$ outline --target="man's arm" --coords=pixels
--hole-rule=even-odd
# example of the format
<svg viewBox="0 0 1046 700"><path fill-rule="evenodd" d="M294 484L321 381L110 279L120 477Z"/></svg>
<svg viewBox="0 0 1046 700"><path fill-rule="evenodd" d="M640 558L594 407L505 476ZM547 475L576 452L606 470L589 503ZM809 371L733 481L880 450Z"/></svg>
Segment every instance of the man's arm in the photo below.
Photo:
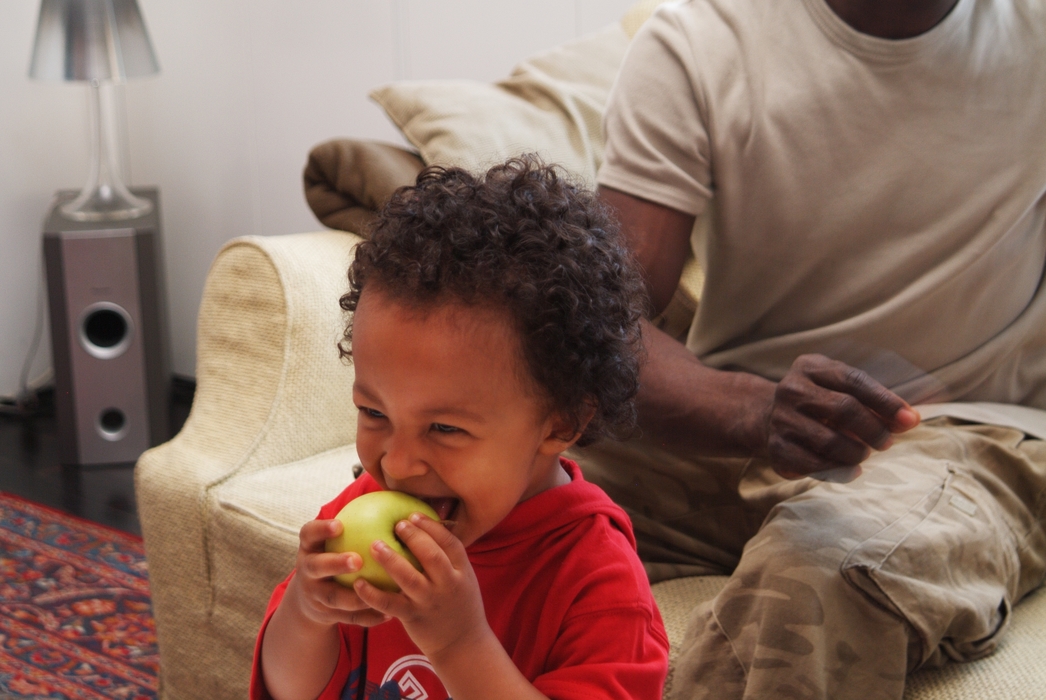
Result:
<svg viewBox="0 0 1046 700"><path fill-rule="evenodd" d="M681 344L644 320L643 333L647 358L641 370L641 383L637 403L641 426L648 432L681 449L737 455L757 453L765 444L766 410L772 402L775 383L752 374L720 371L705 366ZM690 246L690 236L695 220L694 216L605 187L599 190L600 198L615 210L627 242L642 271L655 315L663 311L676 291Z"/></svg>
<svg viewBox="0 0 1046 700"><path fill-rule="evenodd" d="M681 451L771 457L782 476L797 477L830 469L858 465L874 449L885 449L892 444L891 433L905 431L918 423L918 416L908 404L863 372L821 355L800 356L780 383L750 373L721 371L705 366L682 345L647 322L643 329L647 356L641 371L638 405L640 425L650 435ZM606 187L600 189L600 197L617 212L626 239L642 270L655 313L664 309L677 287L688 248L695 217Z"/></svg>

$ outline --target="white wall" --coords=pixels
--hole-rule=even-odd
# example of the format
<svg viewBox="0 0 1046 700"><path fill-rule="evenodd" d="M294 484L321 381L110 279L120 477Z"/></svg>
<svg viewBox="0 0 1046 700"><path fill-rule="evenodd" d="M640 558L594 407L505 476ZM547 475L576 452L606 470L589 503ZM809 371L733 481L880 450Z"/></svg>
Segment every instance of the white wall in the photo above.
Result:
<svg viewBox="0 0 1046 700"><path fill-rule="evenodd" d="M305 205L300 174L312 145L341 135L403 143L393 126L366 96L370 88L399 79L465 78L493 80L503 77L518 60L619 19L634 0L177 0L138 0L162 67L160 75L132 82L123 89L127 112L130 185L158 185L161 191L173 372L194 375L196 313L208 267L219 247L231 237L248 234L271 235L322 228ZM6 0L0 4L0 396L14 395L37 320L36 297L40 275L40 225L55 189L81 187L87 176L87 88L74 84L35 83L26 77L38 9L34 0ZM51 365L46 324L43 339L29 376L38 377Z"/></svg>

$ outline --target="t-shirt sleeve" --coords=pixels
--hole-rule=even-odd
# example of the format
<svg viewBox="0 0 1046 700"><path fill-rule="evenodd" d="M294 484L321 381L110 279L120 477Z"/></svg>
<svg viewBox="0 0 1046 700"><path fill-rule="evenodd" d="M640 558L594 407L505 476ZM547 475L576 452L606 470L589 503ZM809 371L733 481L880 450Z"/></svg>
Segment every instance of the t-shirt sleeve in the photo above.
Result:
<svg viewBox="0 0 1046 700"><path fill-rule="evenodd" d="M669 644L658 614L639 607L631 607L581 615L568 620L561 631L549 660L553 669L534 680L534 686L548 697L557 700L593 699L606 700L661 700L667 671Z"/></svg>
<svg viewBox="0 0 1046 700"><path fill-rule="evenodd" d="M633 40L610 95L604 118L605 146L604 161L598 174L599 184L693 215L701 214L712 195L709 140L706 123L704 99L694 75L694 53L688 36L677 16L663 8L647 21Z"/></svg>

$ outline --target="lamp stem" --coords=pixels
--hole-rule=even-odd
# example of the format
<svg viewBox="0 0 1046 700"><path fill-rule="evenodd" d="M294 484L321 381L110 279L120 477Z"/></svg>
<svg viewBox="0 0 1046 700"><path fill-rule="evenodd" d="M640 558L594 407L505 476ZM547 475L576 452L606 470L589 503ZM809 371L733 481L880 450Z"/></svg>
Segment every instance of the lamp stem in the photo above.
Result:
<svg viewBox="0 0 1046 700"><path fill-rule="evenodd" d="M114 113L115 107L110 100L103 100L100 80L90 80L89 87L91 143L90 159L91 163L87 183L77 197L60 208L61 213L68 218L80 221L101 221L130 219L146 215L152 208L151 201L134 196L122 182L117 154L120 141L119 129L121 122Z"/></svg>

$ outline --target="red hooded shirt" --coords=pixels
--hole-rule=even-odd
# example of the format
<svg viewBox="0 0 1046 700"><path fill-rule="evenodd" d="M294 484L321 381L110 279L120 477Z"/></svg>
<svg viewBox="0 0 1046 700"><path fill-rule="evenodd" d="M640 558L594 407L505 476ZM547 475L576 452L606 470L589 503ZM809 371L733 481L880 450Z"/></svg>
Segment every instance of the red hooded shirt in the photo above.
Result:
<svg viewBox="0 0 1046 700"><path fill-rule="evenodd" d="M668 639L636 549L629 517L596 486L584 481L575 462L561 459L572 483L547 490L518 504L503 521L466 549L481 589L488 623L519 670L536 688L554 700L593 698L604 700L660 700L668 664ZM319 700L395 700L400 698L445 700L449 697L427 660L410 639L399 621L394 619L371 629L342 625L339 665ZM331 519L354 497L381 489L369 475L363 475L320 511L319 519ZM251 699L268 699L260 673L260 648L265 626L281 600L290 576L273 592L255 651Z"/></svg>

